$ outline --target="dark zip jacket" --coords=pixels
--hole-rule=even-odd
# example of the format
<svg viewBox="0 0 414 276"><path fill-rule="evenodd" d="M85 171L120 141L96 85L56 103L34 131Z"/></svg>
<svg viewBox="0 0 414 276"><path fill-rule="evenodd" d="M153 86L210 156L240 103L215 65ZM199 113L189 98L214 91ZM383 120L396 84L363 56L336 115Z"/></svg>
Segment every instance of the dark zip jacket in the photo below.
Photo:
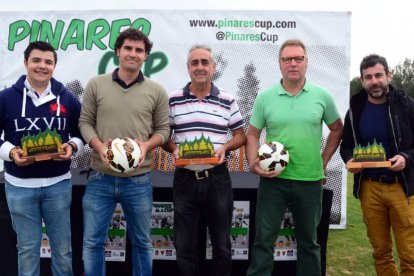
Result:
<svg viewBox="0 0 414 276"><path fill-rule="evenodd" d="M392 150L392 156L399 154L405 157L406 164L404 170L396 173L407 197L414 194L414 100L408 96L402 91L390 86L390 91L387 96L387 120ZM362 90L351 98L350 103L350 107L346 115L340 149L340 155L346 164L353 156L353 150L356 144L361 144L361 136L359 132L359 121L368 97L366 90ZM364 169L359 173L354 175L353 195L358 199L360 189L361 181L363 177Z"/></svg>

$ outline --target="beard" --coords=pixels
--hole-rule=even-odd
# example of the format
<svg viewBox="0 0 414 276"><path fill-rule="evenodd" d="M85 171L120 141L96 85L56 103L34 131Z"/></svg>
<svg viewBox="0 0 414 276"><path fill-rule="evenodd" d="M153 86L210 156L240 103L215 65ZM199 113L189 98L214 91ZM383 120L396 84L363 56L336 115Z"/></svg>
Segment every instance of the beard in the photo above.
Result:
<svg viewBox="0 0 414 276"><path fill-rule="evenodd" d="M385 84L379 84L381 85L377 85L369 87L366 90L367 92L372 98L377 99L385 98L389 91L388 86L388 84L384 85Z"/></svg>

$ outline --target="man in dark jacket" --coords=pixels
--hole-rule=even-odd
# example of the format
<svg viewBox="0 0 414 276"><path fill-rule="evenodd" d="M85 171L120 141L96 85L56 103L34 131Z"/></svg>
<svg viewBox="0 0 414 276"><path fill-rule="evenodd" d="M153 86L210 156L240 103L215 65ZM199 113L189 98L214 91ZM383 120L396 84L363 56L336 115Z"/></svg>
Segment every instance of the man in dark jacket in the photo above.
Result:
<svg viewBox="0 0 414 276"><path fill-rule="evenodd" d="M401 91L396 89L390 85L391 75L385 58L377 55L369 55L363 59L360 66L361 80L363 90L351 98L350 107L346 115L340 153L350 172L354 174L354 196L360 199L368 236L374 250L373 255L377 274L387 276L399 275L397 267L393 258L392 249L391 227L394 234L401 268L401 275L414 275L414 141L414 100ZM366 147L373 144L382 145L385 150L387 160L391 161L391 168L369 168L357 169L348 167L353 160L353 151L355 146Z"/></svg>
<svg viewBox="0 0 414 276"><path fill-rule="evenodd" d="M24 53L24 63L28 75L22 75L15 84L0 93L0 135L4 133L4 138L0 138L0 158L4 160L5 176L5 191L14 229L17 235L18 263L18 275L40 275L40 250L42 238L42 218L45 224L51 247L51 262L53 275L73 275L72 262L70 211L72 189L70 167L71 156L79 149L78 154L83 150L83 143L78 126L81 106L77 98L52 76L57 62L57 55L55 49L47 42L36 41L29 44ZM40 159L49 159L36 162L30 158L25 158L24 152L37 152L42 153ZM50 155L43 154L51 149L60 152L51 159Z"/></svg>

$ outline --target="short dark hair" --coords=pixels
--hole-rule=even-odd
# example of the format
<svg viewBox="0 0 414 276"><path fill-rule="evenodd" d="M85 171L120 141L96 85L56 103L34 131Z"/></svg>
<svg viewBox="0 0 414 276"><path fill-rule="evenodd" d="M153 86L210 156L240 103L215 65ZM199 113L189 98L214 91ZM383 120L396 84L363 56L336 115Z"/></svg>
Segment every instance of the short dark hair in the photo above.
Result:
<svg viewBox="0 0 414 276"><path fill-rule="evenodd" d="M122 46L126 38L134 41L143 41L145 45L145 53L150 54L153 44L145 34L141 31L137 29L132 28L128 28L120 33L116 40L115 45L115 52L117 55L117 50L119 50Z"/></svg>
<svg viewBox="0 0 414 276"><path fill-rule="evenodd" d="M35 49L39 50L43 52L53 52L55 64L57 63L57 54L55 49L50 43L43 41L36 41L29 43L29 45L27 47L24 52L24 57L25 61L27 61L32 51Z"/></svg>
<svg viewBox="0 0 414 276"><path fill-rule="evenodd" d="M375 66L376 64L380 64L383 65L386 74L390 73L389 72L389 69L388 64L385 58L376 54L371 54L363 58L360 65L360 71L361 79L363 76L362 71L368 68Z"/></svg>

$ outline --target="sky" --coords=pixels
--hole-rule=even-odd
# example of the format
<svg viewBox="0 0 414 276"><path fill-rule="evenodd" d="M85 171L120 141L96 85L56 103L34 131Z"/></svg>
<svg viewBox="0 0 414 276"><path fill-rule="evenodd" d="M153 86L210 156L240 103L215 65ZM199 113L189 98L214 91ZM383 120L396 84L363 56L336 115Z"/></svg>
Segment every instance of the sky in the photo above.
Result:
<svg viewBox="0 0 414 276"><path fill-rule="evenodd" d="M122 6L119 1L97 0L73 0L67 1L45 0L15 0L2 3L0 11L60 10L82 10L105 9L158 9L181 10L274 10L305 11L348 11L352 12L351 21L351 45L350 78L359 77L359 64L364 56L374 53L384 56L392 69L407 58L414 59L414 36L411 31L414 24L412 17L412 3L407 0L395 0L391 1L377 0L259 0L210 0L206 1L184 0L153 0L149 1L129 0L122 0Z"/></svg>

